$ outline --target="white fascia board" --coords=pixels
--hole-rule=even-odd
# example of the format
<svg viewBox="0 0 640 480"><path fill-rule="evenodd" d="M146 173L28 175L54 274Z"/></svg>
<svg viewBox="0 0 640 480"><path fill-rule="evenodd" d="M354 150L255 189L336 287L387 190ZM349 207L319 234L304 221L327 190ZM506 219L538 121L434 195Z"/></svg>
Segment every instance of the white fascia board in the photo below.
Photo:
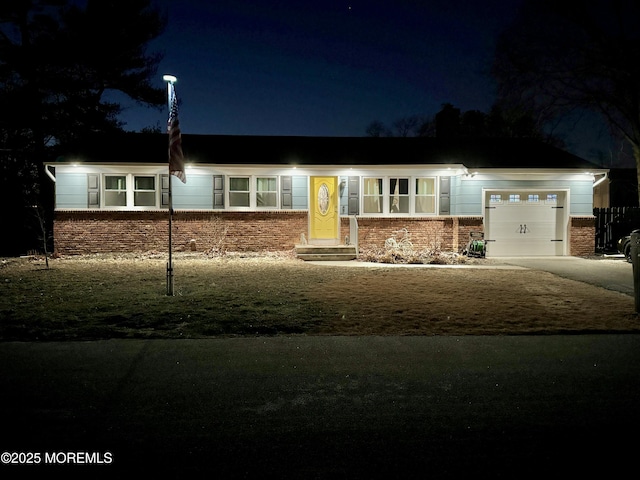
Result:
<svg viewBox="0 0 640 480"><path fill-rule="evenodd" d="M256 164L245 165L229 164L200 164L192 168L204 170L208 168L217 173L232 175L262 174L279 175L335 175L339 176L358 175L377 175L384 176L403 175L407 176L416 175L435 175L448 176L464 174L464 167L458 164L446 165L357 165L291 165L287 166Z"/></svg>
<svg viewBox="0 0 640 480"><path fill-rule="evenodd" d="M560 179L569 180L577 180L607 175L609 169L549 169L531 168L523 169L505 168L493 169L489 168L469 169L461 164L427 164L417 165L413 164L385 165L313 165L217 164L192 164L187 161L184 167L193 174L225 174L232 175L255 174L282 175L375 175L388 176L401 175L412 176L427 175L450 176L461 175L463 179L475 178L494 179L521 179L525 177L532 180ZM53 167L59 172L96 173L120 173L161 174L168 173L168 163L143 163L121 162L98 163L69 161L65 162L45 163L45 167Z"/></svg>
<svg viewBox="0 0 640 480"><path fill-rule="evenodd" d="M81 173L104 174L124 174L128 173L137 174L168 174L168 164L147 164L117 163L101 164L78 162L63 162L45 164L46 167L50 166L56 168L56 173Z"/></svg>
<svg viewBox="0 0 640 480"><path fill-rule="evenodd" d="M551 169L535 168L525 168L521 169L511 168L494 168L496 169L488 168L481 168L477 169L469 169L469 172L474 171L481 174L506 175L534 175L539 174L543 175L574 174L602 174L610 171L607 169L601 169L595 168L591 169L571 168L555 168Z"/></svg>
<svg viewBox="0 0 640 480"><path fill-rule="evenodd" d="M462 176L462 180L477 180L481 179L486 180L494 180L498 179L507 180L563 180L578 181L593 180L596 175L605 175L609 170L597 169L590 170L574 169L521 169L517 170L509 169L470 169L467 175Z"/></svg>

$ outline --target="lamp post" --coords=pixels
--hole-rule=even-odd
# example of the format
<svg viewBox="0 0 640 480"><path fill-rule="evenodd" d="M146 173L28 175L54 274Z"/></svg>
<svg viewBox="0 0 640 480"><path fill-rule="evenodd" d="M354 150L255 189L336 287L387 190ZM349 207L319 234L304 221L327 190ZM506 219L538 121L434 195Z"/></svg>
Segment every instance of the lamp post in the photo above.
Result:
<svg viewBox="0 0 640 480"><path fill-rule="evenodd" d="M166 74L164 75L163 76L163 80L168 83L167 84L167 88L168 108L170 112L173 92L173 84L177 82L177 77L176 77L172 75Z"/></svg>
<svg viewBox="0 0 640 480"><path fill-rule="evenodd" d="M169 231L168 237L169 245L168 260L166 277L167 285L167 296L174 296L174 278L172 260L172 217L173 213L172 202L171 174L169 171L168 180L168 199L169 221L168 227ZM172 75L163 75L163 79L167 84L167 93L168 101L169 119L171 116L171 111L174 92L174 84L178 79Z"/></svg>

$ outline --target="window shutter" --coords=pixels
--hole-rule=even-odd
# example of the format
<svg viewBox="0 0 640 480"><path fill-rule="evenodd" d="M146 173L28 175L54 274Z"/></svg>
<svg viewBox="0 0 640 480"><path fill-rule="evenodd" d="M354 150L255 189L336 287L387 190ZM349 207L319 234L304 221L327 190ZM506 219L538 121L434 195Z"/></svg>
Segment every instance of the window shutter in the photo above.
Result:
<svg viewBox="0 0 640 480"><path fill-rule="evenodd" d="M439 215L446 215L450 214L450 183L451 177L440 177L439 211Z"/></svg>
<svg viewBox="0 0 640 480"><path fill-rule="evenodd" d="M224 175L213 175L213 209L224 209Z"/></svg>
<svg viewBox="0 0 640 480"><path fill-rule="evenodd" d="M281 209L292 209L292 176L281 176Z"/></svg>
<svg viewBox="0 0 640 480"><path fill-rule="evenodd" d="M348 181L348 215L359 215L359 176L349 176Z"/></svg>
<svg viewBox="0 0 640 480"><path fill-rule="evenodd" d="M100 199L99 192L100 188L99 181L99 174L88 174L87 178L88 192L88 208L100 208Z"/></svg>
<svg viewBox="0 0 640 480"><path fill-rule="evenodd" d="M168 174L162 174L161 177L161 208L169 208L169 183L170 179Z"/></svg>

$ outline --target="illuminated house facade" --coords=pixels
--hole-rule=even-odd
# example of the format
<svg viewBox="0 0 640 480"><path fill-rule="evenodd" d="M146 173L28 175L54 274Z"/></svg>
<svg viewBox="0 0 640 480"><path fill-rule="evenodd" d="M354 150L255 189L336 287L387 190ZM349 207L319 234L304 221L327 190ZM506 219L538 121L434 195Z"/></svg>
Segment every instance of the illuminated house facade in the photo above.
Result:
<svg viewBox="0 0 640 480"><path fill-rule="evenodd" d="M173 205L173 243L175 250L207 251L222 244L229 251L286 251L302 244L336 246L344 244L379 247L396 231L407 228L415 248L435 248L459 252L467 243L470 232L484 232L488 256L587 255L594 252L594 202L598 189L607 184L607 172L580 158L540 142L521 139L472 139L340 137L286 137L182 135L187 182L168 175L166 134L127 133L114 136L96 137L44 166L55 185L54 245L59 254L166 250L168 232L168 196L170 180Z"/></svg>

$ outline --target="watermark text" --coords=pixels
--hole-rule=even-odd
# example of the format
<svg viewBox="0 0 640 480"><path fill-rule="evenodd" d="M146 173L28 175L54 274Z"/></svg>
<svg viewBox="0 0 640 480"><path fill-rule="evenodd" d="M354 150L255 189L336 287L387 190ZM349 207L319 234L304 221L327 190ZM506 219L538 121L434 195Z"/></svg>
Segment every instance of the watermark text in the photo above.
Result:
<svg viewBox="0 0 640 480"><path fill-rule="evenodd" d="M65 465L82 464L107 465L113 463L113 456L110 451L101 452L71 451L23 452L19 452L5 451L0 454L0 460L2 464L18 464L27 465L31 464L35 465L40 464L58 464Z"/></svg>

